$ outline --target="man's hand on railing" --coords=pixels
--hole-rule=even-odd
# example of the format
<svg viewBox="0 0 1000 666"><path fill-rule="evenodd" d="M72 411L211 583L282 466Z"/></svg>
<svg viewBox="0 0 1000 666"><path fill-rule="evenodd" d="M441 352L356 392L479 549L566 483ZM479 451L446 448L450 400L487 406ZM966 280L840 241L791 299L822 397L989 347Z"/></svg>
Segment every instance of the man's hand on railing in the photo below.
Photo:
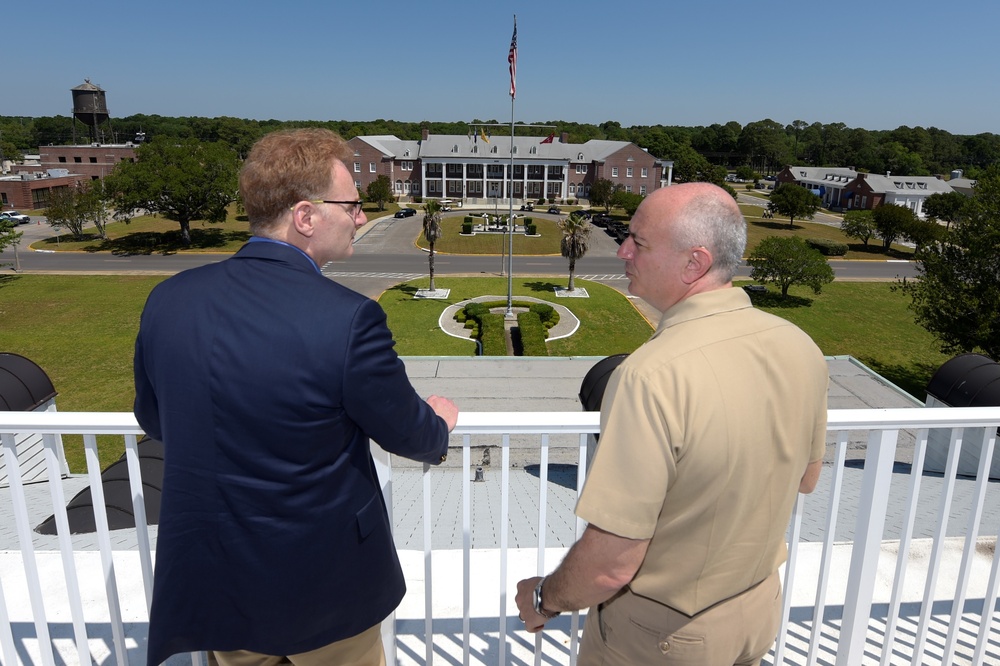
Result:
<svg viewBox="0 0 1000 666"><path fill-rule="evenodd" d="M431 395L426 400L437 415L444 419L450 432L455 428L459 411L455 403L449 399L435 395Z"/></svg>
<svg viewBox="0 0 1000 666"><path fill-rule="evenodd" d="M536 612L534 605L534 599L536 586L542 580L541 576L520 580L517 584L517 593L515 599L519 612L519 618L524 624L524 629L530 633L535 633L541 630L550 618Z"/></svg>

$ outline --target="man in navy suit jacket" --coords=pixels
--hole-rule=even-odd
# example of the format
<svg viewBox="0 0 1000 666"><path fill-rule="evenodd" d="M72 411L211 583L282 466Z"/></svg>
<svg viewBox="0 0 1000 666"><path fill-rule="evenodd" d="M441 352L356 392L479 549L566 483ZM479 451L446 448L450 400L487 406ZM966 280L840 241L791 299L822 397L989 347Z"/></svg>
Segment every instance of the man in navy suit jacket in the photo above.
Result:
<svg viewBox="0 0 1000 666"><path fill-rule="evenodd" d="M147 434L165 443L165 468L146 663L154 665L179 652L210 650L220 664L272 664L284 657L296 664L348 663L385 664L378 627L401 601L405 586L369 448L369 437L394 454L433 464L443 461L458 412L451 400L433 395L422 401L409 382L378 304L322 276L320 266L351 255L355 231L366 222L352 177L344 163L354 153L341 138L326 130L308 129L269 133L254 146L240 174L240 188L253 237L233 258L176 275L154 288L143 312L135 352L135 415Z"/></svg>

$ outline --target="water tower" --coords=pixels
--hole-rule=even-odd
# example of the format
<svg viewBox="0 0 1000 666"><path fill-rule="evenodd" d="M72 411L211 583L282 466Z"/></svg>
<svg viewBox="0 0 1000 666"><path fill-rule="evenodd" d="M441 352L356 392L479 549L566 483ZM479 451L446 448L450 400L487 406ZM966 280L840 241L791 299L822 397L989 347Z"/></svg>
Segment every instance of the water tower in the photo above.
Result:
<svg viewBox="0 0 1000 666"><path fill-rule="evenodd" d="M90 139L92 143L101 141L100 136L99 126L109 120L109 116L105 96L105 91L98 86L92 83L86 78L84 83L71 89L73 100L74 134L75 134L75 120L78 120L88 127Z"/></svg>

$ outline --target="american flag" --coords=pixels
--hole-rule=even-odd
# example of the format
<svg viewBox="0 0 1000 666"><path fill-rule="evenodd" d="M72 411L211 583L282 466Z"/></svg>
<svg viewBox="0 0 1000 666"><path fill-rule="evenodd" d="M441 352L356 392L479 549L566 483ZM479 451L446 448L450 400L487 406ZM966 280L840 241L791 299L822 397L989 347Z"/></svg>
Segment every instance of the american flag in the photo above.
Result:
<svg viewBox="0 0 1000 666"><path fill-rule="evenodd" d="M517 38L516 15L514 21L514 28L510 46L508 58L510 75L510 96L515 99L516 87L515 80L516 76L517 56Z"/></svg>

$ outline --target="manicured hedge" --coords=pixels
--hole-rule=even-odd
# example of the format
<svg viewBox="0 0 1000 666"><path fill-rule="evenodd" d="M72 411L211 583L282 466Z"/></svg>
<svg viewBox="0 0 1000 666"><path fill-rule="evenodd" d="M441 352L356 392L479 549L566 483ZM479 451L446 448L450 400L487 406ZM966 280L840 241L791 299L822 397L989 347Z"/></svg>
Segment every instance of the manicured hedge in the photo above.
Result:
<svg viewBox="0 0 1000 666"><path fill-rule="evenodd" d="M472 337L481 341L483 355L506 355L505 316L501 313L490 313L491 309L506 307L506 300L488 302L469 302L455 315L456 321L465 322L465 327L471 330ZM548 329L560 321L558 313L550 304L525 301L512 301L512 307L529 309L527 313L518 313L518 325L520 330L522 355L541 356L548 356L545 341ZM527 318L526 329L521 328L522 316L531 315Z"/></svg>
<svg viewBox="0 0 1000 666"><path fill-rule="evenodd" d="M529 311L537 315L540 321L546 329L551 328L557 324L559 320L559 316L554 307L546 303L532 303L529 307Z"/></svg>
<svg viewBox="0 0 1000 666"><path fill-rule="evenodd" d="M549 356L545 341L547 333L545 328L537 313L530 312L522 312L517 315L521 352L521 356Z"/></svg>
<svg viewBox="0 0 1000 666"><path fill-rule="evenodd" d="M507 352L504 317L503 314L488 313L479 317L480 327L480 334L479 338L482 345L482 355L487 356L506 356Z"/></svg>
<svg viewBox="0 0 1000 666"><path fill-rule="evenodd" d="M819 251L826 256L845 256L850 247L845 243L829 239L810 238L805 240L809 246Z"/></svg>

